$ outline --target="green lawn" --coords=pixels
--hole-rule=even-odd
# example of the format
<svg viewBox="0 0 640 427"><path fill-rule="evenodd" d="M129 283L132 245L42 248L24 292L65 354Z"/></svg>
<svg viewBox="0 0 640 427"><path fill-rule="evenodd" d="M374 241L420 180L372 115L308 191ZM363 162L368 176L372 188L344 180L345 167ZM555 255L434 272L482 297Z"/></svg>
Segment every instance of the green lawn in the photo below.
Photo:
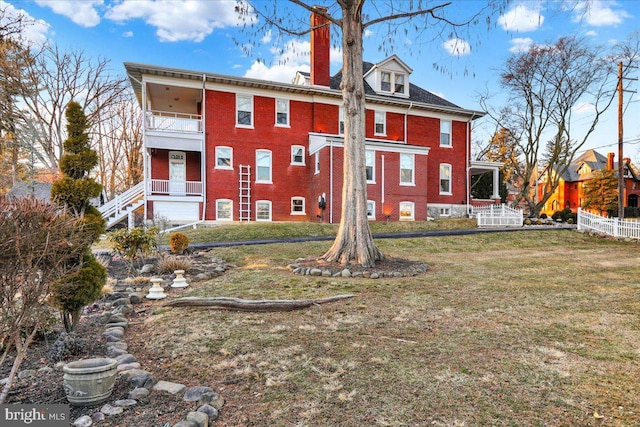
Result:
<svg viewBox="0 0 640 427"><path fill-rule="evenodd" d="M297 257L323 254L332 242L318 242L221 248L210 253L237 266L214 280L192 284L187 291L191 296L232 296L246 298L313 298L354 292L356 298L295 312L261 314L212 310L158 307L143 323L133 327L146 338L130 344L132 353L144 355L143 364L162 373L161 378L191 385L211 384L227 401L220 420L230 426L637 426L640 421L640 318L640 257L638 244L590 237L571 230L538 232L530 231L451 237L381 240L377 242L386 255L424 261L431 269L424 275L411 278L367 280L292 276L285 266Z"/></svg>

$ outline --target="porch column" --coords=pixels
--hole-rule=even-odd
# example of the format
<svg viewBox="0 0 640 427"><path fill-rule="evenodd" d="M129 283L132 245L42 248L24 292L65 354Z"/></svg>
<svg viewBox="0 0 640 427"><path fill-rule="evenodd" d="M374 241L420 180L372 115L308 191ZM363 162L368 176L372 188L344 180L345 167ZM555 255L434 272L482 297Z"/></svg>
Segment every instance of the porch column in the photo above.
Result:
<svg viewBox="0 0 640 427"><path fill-rule="evenodd" d="M493 169L493 193L492 198L495 199L500 199L499 190L499 170L497 169Z"/></svg>

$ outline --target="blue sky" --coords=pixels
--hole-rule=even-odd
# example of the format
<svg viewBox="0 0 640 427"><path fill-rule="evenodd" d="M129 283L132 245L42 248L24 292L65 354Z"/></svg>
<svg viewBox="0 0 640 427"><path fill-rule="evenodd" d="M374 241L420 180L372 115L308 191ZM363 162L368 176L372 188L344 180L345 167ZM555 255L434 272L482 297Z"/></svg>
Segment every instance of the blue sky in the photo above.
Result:
<svg viewBox="0 0 640 427"><path fill-rule="evenodd" d="M242 31L234 11L235 2L222 0L56 0L10 1L0 0L0 4L9 6L12 12L23 11L38 22L29 29L28 37L36 43L52 42L64 49L81 49L89 56L109 58L114 73L124 73L123 62L133 62L289 82L296 70L309 70L308 35L298 39L266 30L255 32ZM404 34L403 30L393 37L393 51L381 52L379 47L387 32L384 26L369 27L364 40L364 60L377 63L394 52L414 70L411 81L465 108L479 110L478 93L487 91L495 96L495 105L505 102L498 85L498 71L509 55L536 43L540 44L553 43L563 36L579 36L598 44L610 44L624 40L639 29L640 1L591 0L590 9L583 9L584 2L569 0L541 1L511 1L504 13L494 15L489 26L483 23L455 35L436 31ZM625 105L625 155L640 160L640 119L640 94L627 93ZM617 150L617 118L615 107L599 124L587 147L604 153ZM486 2L478 0L458 0L445 9L445 15L453 17L465 16L486 6ZM287 12L293 19L308 20L308 13L291 5ZM491 128L478 123L474 139L487 140ZM340 51L336 47L332 53L332 74L341 67ZM589 112L576 112L576 126L588 123ZM380 0L369 0L369 7L385 4ZM640 89L640 82L629 82L629 89Z"/></svg>

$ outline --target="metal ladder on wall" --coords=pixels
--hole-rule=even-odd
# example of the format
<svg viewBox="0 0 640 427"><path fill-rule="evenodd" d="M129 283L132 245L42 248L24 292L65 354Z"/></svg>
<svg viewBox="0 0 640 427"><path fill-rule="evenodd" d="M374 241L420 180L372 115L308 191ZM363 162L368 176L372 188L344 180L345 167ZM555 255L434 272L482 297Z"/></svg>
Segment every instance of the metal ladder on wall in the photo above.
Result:
<svg viewBox="0 0 640 427"><path fill-rule="evenodd" d="M251 221L251 174L250 165L239 165L239 221Z"/></svg>

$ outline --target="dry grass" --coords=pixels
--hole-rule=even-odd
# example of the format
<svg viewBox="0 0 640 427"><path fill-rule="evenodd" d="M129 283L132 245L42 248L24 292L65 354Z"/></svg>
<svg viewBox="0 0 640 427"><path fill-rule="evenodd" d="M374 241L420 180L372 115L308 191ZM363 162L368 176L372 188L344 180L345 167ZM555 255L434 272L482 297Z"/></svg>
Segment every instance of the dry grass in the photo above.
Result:
<svg viewBox="0 0 640 427"><path fill-rule="evenodd" d="M173 255L161 256L157 263L157 269L159 273L167 274L172 273L177 270L181 270L188 271L192 265L192 261L187 257Z"/></svg>
<svg viewBox="0 0 640 427"><path fill-rule="evenodd" d="M144 337L131 352L148 355L147 365L162 373L163 379L214 386L228 401L222 413L227 426L580 426L592 425L631 426L640 422L640 363L639 309L640 269L638 245L592 238L571 231L554 231L378 241L382 251L391 256L423 260L431 269L425 276L367 281L293 276L282 267L298 256L320 254L330 246L328 242L219 249L214 255L236 263L239 267L209 282L193 285L188 290L194 296L235 296L247 298L295 298L320 297L349 292L357 294L354 299L297 312L260 314L175 308L159 310L137 329ZM605 419L594 419L594 412L605 415Z"/></svg>

